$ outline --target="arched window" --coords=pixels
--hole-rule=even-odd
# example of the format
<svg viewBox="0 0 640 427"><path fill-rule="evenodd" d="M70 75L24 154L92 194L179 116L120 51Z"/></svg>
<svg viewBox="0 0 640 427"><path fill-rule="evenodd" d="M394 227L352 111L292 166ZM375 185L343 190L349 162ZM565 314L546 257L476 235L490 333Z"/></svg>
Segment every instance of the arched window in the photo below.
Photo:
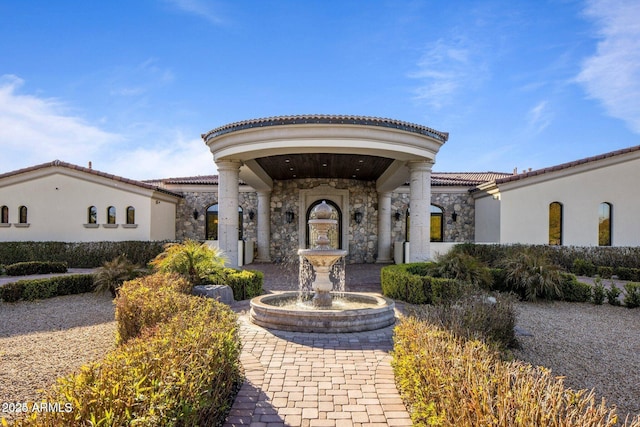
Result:
<svg viewBox="0 0 640 427"><path fill-rule="evenodd" d="M218 209L219 204L213 204L207 208L205 225L206 229L205 231L207 240L218 240L218 226L219 222ZM243 209L239 205L238 210L238 232L239 234L238 239L241 240L243 239Z"/></svg>
<svg viewBox="0 0 640 427"><path fill-rule="evenodd" d="M444 242L444 230L443 209L435 205L431 205L430 228L430 242Z"/></svg>
<svg viewBox="0 0 640 427"><path fill-rule="evenodd" d="M126 224L131 225L135 224L135 208L131 206L128 206L126 209Z"/></svg>
<svg viewBox="0 0 640 427"><path fill-rule="evenodd" d="M329 239L329 247L336 249L342 249L342 214L337 204L329 200L318 200L311 204L307 210L306 215L306 224L311 219L315 219L315 213L313 212L314 208L321 204L323 201L332 208L332 212L330 218L337 221L337 227L330 230L327 236ZM316 231L311 229L312 228L307 224L306 237L306 244L308 248L315 247L318 236Z"/></svg>
<svg viewBox="0 0 640 427"><path fill-rule="evenodd" d="M88 212L87 223L90 224L97 224L97 209L95 206L91 206L88 208Z"/></svg>
<svg viewBox="0 0 640 427"><path fill-rule="evenodd" d="M9 210L7 206L2 206L0 209L0 223L4 223L5 224L9 222Z"/></svg>
<svg viewBox="0 0 640 427"><path fill-rule="evenodd" d="M28 210L26 206L20 206L19 209L19 223L22 224L27 224L28 222Z"/></svg>
<svg viewBox="0 0 640 427"><path fill-rule="evenodd" d="M116 211L115 207L111 206L110 205L107 209L107 224L116 224Z"/></svg>
<svg viewBox="0 0 640 427"><path fill-rule="evenodd" d="M549 245L562 245L563 239L563 207L561 203L557 202L552 202L549 206Z"/></svg>
<svg viewBox="0 0 640 427"><path fill-rule="evenodd" d="M598 242L599 246L612 246L612 203L604 202L599 205L599 213L598 236Z"/></svg>

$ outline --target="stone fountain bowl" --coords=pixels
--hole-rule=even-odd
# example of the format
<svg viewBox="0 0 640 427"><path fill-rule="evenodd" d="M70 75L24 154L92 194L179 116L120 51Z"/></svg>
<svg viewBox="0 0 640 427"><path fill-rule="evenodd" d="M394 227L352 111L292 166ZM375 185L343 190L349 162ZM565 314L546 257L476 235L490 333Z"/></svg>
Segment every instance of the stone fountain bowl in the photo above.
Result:
<svg viewBox="0 0 640 427"><path fill-rule="evenodd" d="M327 249L298 249L298 255L304 256L314 267L319 266L330 267L340 259L346 255L349 252L345 250Z"/></svg>
<svg viewBox="0 0 640 427"><path fill-rule="evenodd" d="M334 299L341 298L345 303L345 307L336 307L343 304L336 302L332 307L319 309L297 304L300 292L285 292L283 293L264 295L251 299L250 318L252 322L266 328L286 331L328 333L358 332L375 330L389 326L395 323L395 304L393 300L379 295L347 292L338 294L331 294ZM348 308L354 305L358 308Z"/></svg>

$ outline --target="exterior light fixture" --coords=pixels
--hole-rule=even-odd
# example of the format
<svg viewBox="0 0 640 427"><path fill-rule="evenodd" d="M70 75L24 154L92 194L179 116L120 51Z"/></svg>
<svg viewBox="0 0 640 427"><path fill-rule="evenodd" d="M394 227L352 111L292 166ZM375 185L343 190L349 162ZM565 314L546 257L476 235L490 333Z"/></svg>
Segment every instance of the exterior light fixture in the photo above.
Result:
<svg viewBox="0 0 640 427"><path fill-rule="evenodd" d="M394 215L396 221L400 221L402 215L400 211L396 211Z"/></svg>
<svg viewBox="0 0 640 427"><path fill-rule="evenodd" d="M293 222L294 220L295 215L293 211L289 210L285 213L286 222L289 224Z"/></svg>
<svg viewBox="0 0 640 427"><path fill-rule="evenodd" d="M451 216L452 221L455 222L457 221L458 214L454 211Z"/></svg>
<svg viewBox="0 0 640 427"><path fill-rule="evenodd" d="M354 221L358 224L360 224L362 222L363 214L361 211L356 211L354 214Z"/></svg>
<svg viewBox="0 0 640 427"><path fill-rule="evenodd" d="M196 221L197 220L199 216L199 211L198 213L197 209L194 209L193 213L193 217Z"/></svg>
<svg viewBox="0 0 640 427"><path fill-rule="evenodd" d="M252 220L253 220L255 216L255 212L252 210L250 210L248 216L249 214L249 219Z"/></svg>

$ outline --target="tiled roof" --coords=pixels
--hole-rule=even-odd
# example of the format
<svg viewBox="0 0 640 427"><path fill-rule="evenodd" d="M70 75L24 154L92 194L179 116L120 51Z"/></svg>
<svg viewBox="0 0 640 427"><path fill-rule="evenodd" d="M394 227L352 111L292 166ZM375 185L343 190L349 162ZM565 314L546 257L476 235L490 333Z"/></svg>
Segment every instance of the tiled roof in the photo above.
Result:
<svg viewBox="0 0 640 427"><path fill-rule="evenodd" d="M54 160L54 161L17 170L1 174L0 175L0 179L8 177L52 167L61 167L86 173L124 183L147 189L161 192L178 197L183 197L181 194L175 193L145 182L134 180L110 174L93 169L80 166L68 163L58 160Z"/></svg>
<svg viewBox="0 0 640 427"><path fill-rule="evenodd" d="M340 115L294 115L292 116L280 116L247 120L228 124L214 129L202 135L202 137L205 141L210 138L245 129L284 125L309 124L351 124L369 126L376 126L399 129L410 132L426 135L444 142L448 140L448 133L439 131L420 125L407 122L383 118L362 116Z"/></svg>
<svg viewBox="0 0 640 427"><path fill-rule="evenodd" d="M181 177L177 177L160 179L152 180L145 180L144 182L151 184L160 185L218 185L218 175L199 175L201 176ZM240 179L239 182L240 185L245 185L244 181Z"/></svg>
<svg viewBox="0 0 640 427"><path fill-rule="evenodd" d="M633 152L640 151L640 145L614 151L569 162L558 165L510 176L498 179L496 179L496 184L502 184L552 172L566 169L585 164Z"/></svg>
<svg viewBox="0 0 640 427"><path fill-rule="evenodd" d="M488 182L507 177L513 175L509 173L491 172L432 172L431 177L431 182L432 186L476 186Z"/></svg>

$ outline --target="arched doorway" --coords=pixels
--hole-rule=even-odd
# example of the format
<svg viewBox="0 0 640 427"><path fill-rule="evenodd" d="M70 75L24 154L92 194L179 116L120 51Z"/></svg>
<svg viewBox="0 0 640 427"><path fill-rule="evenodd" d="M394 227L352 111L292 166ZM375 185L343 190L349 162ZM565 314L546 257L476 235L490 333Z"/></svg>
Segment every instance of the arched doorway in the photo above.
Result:
<svg viewBox="0 0 640 427"><path fill-rule="evenodd" d="M323 202L323 201L332 208L332 213L330 219L337 220L337 227L334 229L329 231L328 236L330 243L330 247L334 249L342 249L342 213L337 204L330 200L320 199L311 204L307 210L305 218L306 230L306 247L309 248L313 246L318 236L311 228L308 224L309 219L315 219L314 208Z"/></svg>

